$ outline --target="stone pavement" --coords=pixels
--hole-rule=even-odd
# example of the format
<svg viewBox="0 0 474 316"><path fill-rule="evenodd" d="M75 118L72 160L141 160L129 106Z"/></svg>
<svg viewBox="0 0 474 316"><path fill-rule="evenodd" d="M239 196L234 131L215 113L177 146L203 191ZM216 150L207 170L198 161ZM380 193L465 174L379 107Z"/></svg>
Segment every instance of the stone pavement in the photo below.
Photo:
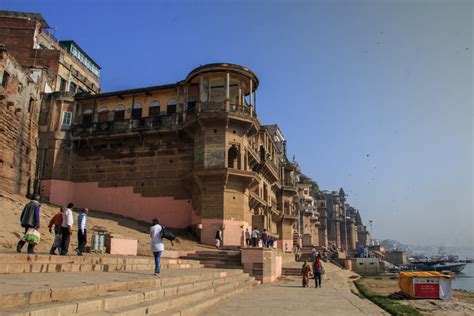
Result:
<svg viewBox="0 0 474 316"><path fill-rule="evenodd" d="M301 277L282 277L279 281L269 284L261 285L238 296L217 304L204 311L199 315L231 315L235 316L268 315L276 316L281 315L315 315L320 313L326 315L390 315L366 299L360 298L350 291L356 291L351 279L352 272L340 269L331 264L325 264L326 280L323 279L321 288L314 288L314 279L310 280L310 288L301 288ZM302 267L298 262L297 267Z"/></svg>

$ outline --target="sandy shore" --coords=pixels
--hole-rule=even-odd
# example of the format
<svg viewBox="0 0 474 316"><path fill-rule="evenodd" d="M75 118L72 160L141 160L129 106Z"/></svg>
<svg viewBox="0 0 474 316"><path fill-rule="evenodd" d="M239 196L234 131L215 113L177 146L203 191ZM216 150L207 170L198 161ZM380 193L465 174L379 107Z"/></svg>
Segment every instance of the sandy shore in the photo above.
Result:
<svg viewBox="0 0 474 316"><path fill-rule="evenodd" d="M419 299L415 300L409 299L393 299L402 304L409 305L418 309L422 314L431 315L474 315L474 293L465 291L455 290L453 292L453 300L446 301L435 299ZM382 277L365 277L360 279L360 282L370 291L381 296L388 297L400 291L398 284L398 277L392 277L384 276Z"/></svg>

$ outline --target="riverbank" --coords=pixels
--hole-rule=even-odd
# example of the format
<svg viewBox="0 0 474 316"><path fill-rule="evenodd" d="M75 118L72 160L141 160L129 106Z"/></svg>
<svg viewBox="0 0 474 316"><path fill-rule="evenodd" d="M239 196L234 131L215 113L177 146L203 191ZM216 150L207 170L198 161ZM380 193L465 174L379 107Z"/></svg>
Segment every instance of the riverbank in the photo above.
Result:
<svg viewBox="0 0 474 316"><path fill-rule="evenodd" d="M415 300L402 298L395 294L400 291L397 277L378 276L376 277L364 277L356 281L359 287L361 287L377 298L386 303L401 306L400 309L406 307L414 310L422 315L444 315L448 314L453 315L469 315L474 314L474 292L470 292L461 290L453 290L453 299L445 301L436 299L427 299Z"/></svg>
<svg viewBox="0 0 474 316"><path fill-rule="evenodd" d="M474 263L468 263L462 272L456 275L455 279L453 281L453 288L455 289L464 290L472 292L474 292Z"/></svg>

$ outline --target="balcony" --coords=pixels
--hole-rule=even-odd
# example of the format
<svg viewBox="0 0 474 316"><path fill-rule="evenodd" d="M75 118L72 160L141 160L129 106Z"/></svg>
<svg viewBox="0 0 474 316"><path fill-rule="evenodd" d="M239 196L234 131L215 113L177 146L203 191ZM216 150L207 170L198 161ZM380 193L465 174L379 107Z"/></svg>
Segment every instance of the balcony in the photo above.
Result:
<svg viewBox="0 0 474 316"><path fill-rule="evenodd" d="M151 130L174 130L180 127L182 123L182 116L176 113L168 116L153 117L149 117L138 119L131 119L114 121L98 122L87 124L74 125L72 129L73 136L82 137L92 135L102 135L122 133Z"/></svg>
<svg viewBox="0 0 474 316"><path fill-rule="evenodd" d="M228 106L226 102L197 102L195 107L190 109L185 113L189 116L210 113L229 113L233 115L245 117L256 116L255 111L252 111L250 107L234 104L229 104Z"/></svg>

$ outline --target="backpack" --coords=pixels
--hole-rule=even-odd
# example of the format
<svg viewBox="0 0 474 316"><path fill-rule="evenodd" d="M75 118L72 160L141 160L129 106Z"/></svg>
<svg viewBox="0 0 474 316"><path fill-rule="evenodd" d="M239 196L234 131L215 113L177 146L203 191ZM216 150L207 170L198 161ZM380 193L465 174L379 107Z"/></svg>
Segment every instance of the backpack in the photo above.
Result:
<svg viewBox="0 0 474 316"><path fill-rule="evenodd" d="M172 242L176 239L175 235L172 232L165 228L165 226L160 226L162 227L161 234L161 238L169 240Z"/></svg>

